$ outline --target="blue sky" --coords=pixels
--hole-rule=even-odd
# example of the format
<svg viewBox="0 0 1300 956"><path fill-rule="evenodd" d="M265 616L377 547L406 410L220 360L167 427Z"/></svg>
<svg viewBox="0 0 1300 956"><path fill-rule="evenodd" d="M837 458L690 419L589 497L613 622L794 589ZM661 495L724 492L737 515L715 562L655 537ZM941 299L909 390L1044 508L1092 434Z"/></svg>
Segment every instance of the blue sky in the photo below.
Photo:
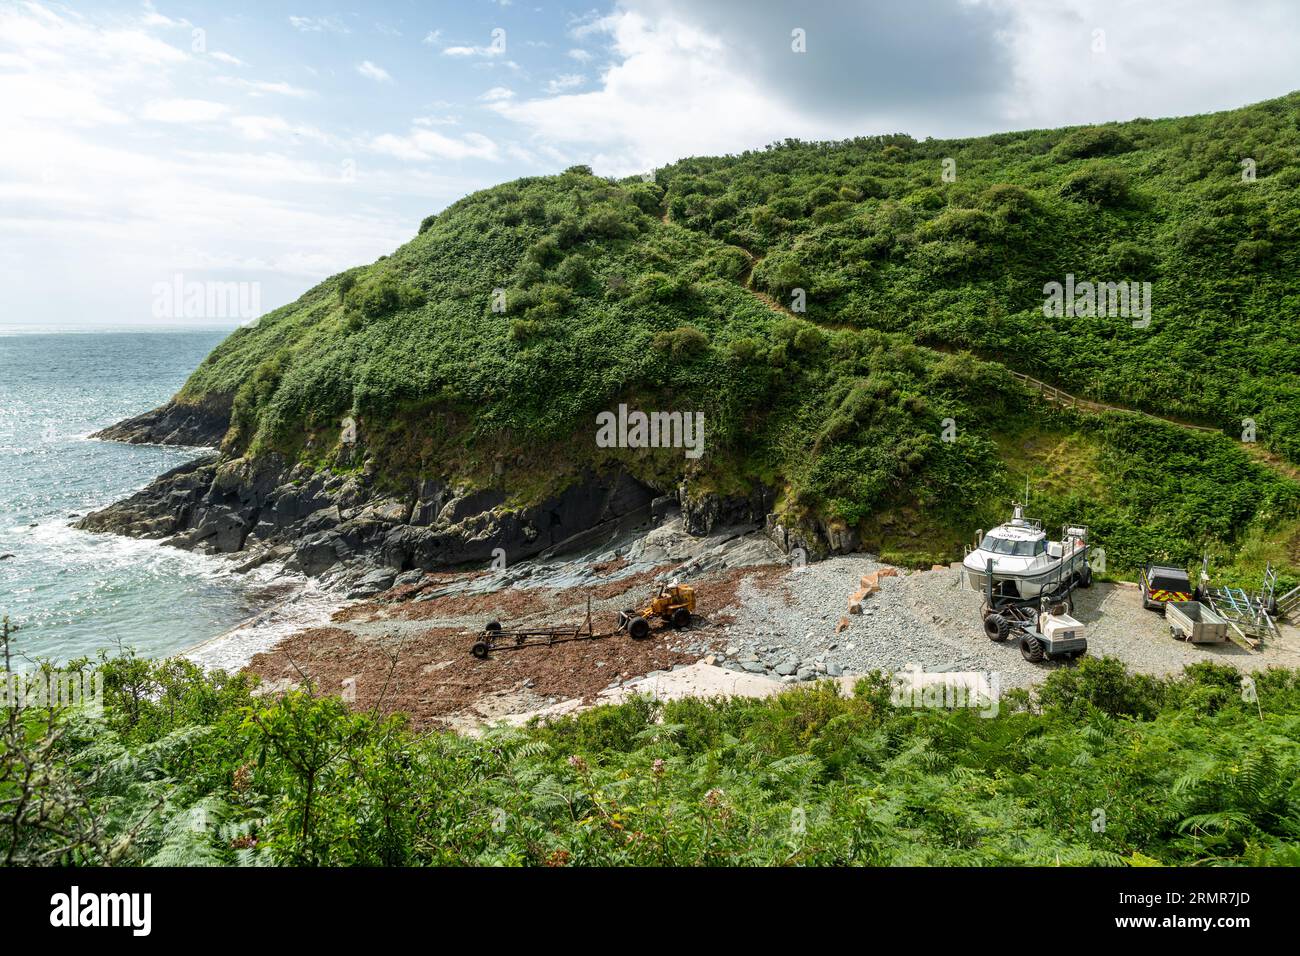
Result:
<svg viewBox="0 0 1300 956"><path fill-rule="evenodd" d="M470 0L451 3L58 3L0 1L0 298L0 326L140 325L156 322L157 285L175 280L254 283L263 310L285 303L329 274L387 253L412 235L420 219L477 188L582 162L609 176L640 172L687 155L740 151L790 136L823 139L882 132L946 136L1226 109L1300 88L1300 4L1263 0L1242 7L1205 0L1135 3L1128 0L919 0L859 3L763 0L623 0L575 4ZM790 49L795 28L806 34L806 54Z"/></svg>

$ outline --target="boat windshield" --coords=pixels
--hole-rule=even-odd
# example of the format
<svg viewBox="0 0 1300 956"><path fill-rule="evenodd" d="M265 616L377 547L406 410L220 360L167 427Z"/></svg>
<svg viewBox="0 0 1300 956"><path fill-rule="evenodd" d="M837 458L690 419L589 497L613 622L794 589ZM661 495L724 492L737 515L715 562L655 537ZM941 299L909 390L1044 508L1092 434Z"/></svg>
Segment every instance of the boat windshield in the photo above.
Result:
<svg viewBox="0 0 1300 956"><path fill-rule="evenodd" d="M1011 556L1028 557L1036 556L1045 552L1045 538L1040 538L1025 540L1016 540L998 537L988 533L979 545L981 549L992 553Z"/></svg>

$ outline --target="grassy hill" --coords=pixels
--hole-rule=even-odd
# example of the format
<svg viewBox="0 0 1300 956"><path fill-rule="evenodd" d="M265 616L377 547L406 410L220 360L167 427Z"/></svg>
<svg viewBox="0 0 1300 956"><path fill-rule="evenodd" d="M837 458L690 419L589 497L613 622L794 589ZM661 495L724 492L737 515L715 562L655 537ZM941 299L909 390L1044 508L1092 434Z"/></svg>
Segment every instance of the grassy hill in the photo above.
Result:
<svg viewBox="0 0 1300 956"><path fill-rule="evenodd" d="M232 457L279 452L321 468L353 468L365 457L395 487L427 474L505 488L517 502L535 501L586 468L619 461L657 488L739 495L759 484L775 488L782 519L856 531L863 545L912 563L950 556L973 530L999 520L1030 478L1034 510L1048 522L1086 521L1117 568L1155 557L1190 561L1209 549L1244 575L1267 559L1300 573L1300 491L1286 462L1300 463L1300 93L1237 110L1204 116L920 143L902 134L825 143L787 142L737 156L687 159L657 171L654 181L601 179L579 166L557 176L521 179L470 195L423 222L417 236L389 256L334 277L221 344L194 374L176 401L230 412L224 451ZM634 409L705 412L707 452L694 462L677 449L598 449L595 416L622 401ZM1124 317L1044 317L1044 284L1075 281L1152 283L1150 326L1140 329ZM1038 405L1009 369L1110 404L1223 429L1222 438L1133 414L1086 415ZM340 449L340 421L355 417L361 456ZM1254 419L1260 449L1242 446L1243 418ZM1244 180L1242 160L1254 160L1255 180Z"/></svg>

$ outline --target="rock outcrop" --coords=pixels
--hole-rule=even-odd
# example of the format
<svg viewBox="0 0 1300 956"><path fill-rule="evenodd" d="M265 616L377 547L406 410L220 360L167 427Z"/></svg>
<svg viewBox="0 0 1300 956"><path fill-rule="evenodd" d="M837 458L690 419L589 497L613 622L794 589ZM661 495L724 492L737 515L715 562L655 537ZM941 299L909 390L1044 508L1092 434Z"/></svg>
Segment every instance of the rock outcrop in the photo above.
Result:
<svg viewBox="0 0 1300 956"><path fill-rule="evenodd" d="M160 407L125 420L95 433L90 437L134 444L156 444L215 447L219 445L229 426L229 405L225 402L207 402L196 405L179 404L172 401Z"/></svg>
<svg viewBox="0 0 1300 956"><path fill-rule="evenodd" d="M220 554L248 553L244 568L278 558L289 568L316 577L344 566L357 581L376 587L410 569L430 570L473 562L489 562L499 554L512 563L552 548L583 532L641 511L648 517L657 492L622 472L584 475L542 503L515 508L500 488L468 488L429 478L401 493L379 487L370 474L333 475L290 464L272 454L253 461L203 456L172 470L133 496L80 519L77 528L167 540L176 546Z"/></svg>

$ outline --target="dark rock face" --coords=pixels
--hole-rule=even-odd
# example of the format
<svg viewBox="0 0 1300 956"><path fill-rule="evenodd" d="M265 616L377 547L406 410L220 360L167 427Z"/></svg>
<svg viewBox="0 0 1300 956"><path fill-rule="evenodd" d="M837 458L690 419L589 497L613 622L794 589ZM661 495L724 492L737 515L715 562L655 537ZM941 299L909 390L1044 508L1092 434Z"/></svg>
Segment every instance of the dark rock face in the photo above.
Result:
<svg viewBox="0 0 1300 956"><path fill-rule="evenodd" d="M229 426L229 407L179 405L171 401L158 408L125 420L95 433L91 437L134 444L159 444L215 447L219 445Z"/></svg>
<svg viewBox="0 0 1300 956"><path fill-rule="evenodd" d="M244 567L253 567L273 557L285 559L286 566L315 577L341 565L362 566L368 573L351 585L357 592L382 590L400 572L491 560L500 548L510 563L537 554L587 530L644 509L647 513L655 492L624 473L585 475L545 502L525 508L508 508L503 490L460 488L435 479L423 479L403 497L377 489L367 474L342 476L315 473L271 455L254 462L203 457L172 470L135 495L77 521L77 528L155 538L167 537L172 545L215 553L248 552Z"/></svg>
<svg viewBox="0 0 1300 956"><path fill-rule="evenodd" d="M760 486L743 496L725 496L710 492L695 495L684 482L678 492L685 530L690 534L700 536L709 534L714 527L741 524L762 524L775 501L776 495L775 490Z"/></svg>
<svg viewBox="0 0 1300 956"><path fill-rule="evenodd" d="M860 545L857 535L852 529L830 525L820 520L789 523L779 519L776 514L767 514L765 521L764 534L788 555L800 549L807 560L820 560L833 554L846 554L858 550Z"/></svg>

